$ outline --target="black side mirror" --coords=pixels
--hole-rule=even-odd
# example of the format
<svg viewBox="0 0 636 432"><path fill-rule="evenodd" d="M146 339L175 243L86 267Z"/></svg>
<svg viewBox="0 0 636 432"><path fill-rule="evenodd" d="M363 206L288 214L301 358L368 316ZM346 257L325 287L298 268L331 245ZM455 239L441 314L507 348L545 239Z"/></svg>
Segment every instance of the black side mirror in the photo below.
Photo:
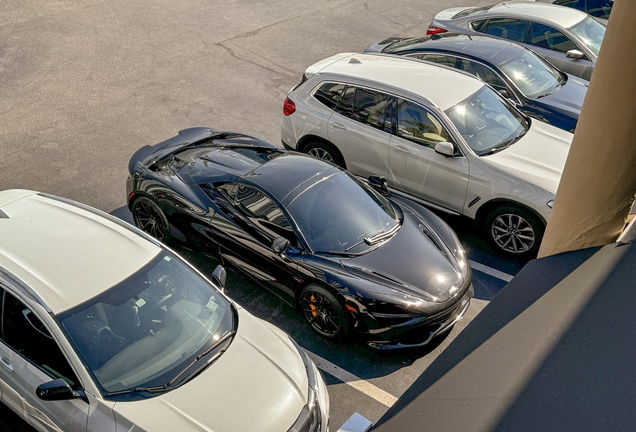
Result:
<svg viewBox="0 0 636 432"><path fill-rule="evenodd" d="M36 394L39 399L46 401L58 401L79 398L86 400L86 397L83 390L78 391L74 391L64 379L59 378L52 381L39 385L36 390Z"/></svg>
<svg viewBox="0 0 636 432"><path fill-rule="evenodd" d="M387 188L386 181L386 177L380 176L369 176L368 179L369 183L373 188L377 190L383 194L388 195L389 193L388 186Z"/></svg>
<svg viewBox="0 0 636 432"><path fill-rule="evenodd" d="M226 280L227 276L227 273L224 267L220 265L218 265L215 269L212 275L213 278L217 283L220 287L222 291L225 287Z"/></svg>
<svg viewBox="0 0 636 432"><path fill-rule="evenodd" d="M289 240L281 237L278 237L273 240L272 245L272 249L275 253L279 255L283 255L285 252L287 248L290 243Z"/></svg>

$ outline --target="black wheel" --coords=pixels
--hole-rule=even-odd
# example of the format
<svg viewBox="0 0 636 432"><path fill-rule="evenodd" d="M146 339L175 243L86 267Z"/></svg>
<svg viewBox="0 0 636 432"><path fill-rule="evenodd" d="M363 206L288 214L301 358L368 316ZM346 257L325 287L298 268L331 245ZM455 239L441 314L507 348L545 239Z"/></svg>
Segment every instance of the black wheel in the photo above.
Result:
<svg viewBox="0 0 636 432"><path fill-rule="evenodd" d="M326 338L332 339L344 336L347 332L348 328L348 320L340 303L336 297L329 291L323 287L318 285L309 285L303 289L301 296L301 309L306 320L317 333Z"/></svg>
<svg viewBox="0 0 636 432"><path fill-rule="evenodd" d="M132 211L133 217L135 224L138 228L162 242L168 243L170 240L170 226L164 213L155 202L145 197L139 197L133 202Z"/></svg>
<svg viewBox="0 0 636 432"><path fill-rule="evenodd" d="M340 153L333 145L322 142L312 142L306 146L304 150L306 153L313 156L333 163L345 169L346 169L345 163Z"/></svg>
<svg viewBox="0 0 636 432"><path fill-rule="evenodd" d="M503 206L497 208L488 216L485 226L486 235L492 245L498 250L510 256L522 258L531 258L536 256L545 230L544 224L532 213L522 208L511 206Z"/></svg>

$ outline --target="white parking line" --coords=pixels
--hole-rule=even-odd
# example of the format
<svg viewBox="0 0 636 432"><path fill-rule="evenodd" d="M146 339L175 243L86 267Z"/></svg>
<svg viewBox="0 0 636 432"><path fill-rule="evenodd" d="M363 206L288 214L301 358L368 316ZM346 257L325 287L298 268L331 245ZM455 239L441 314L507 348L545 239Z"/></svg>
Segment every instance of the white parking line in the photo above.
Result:
<svg viewBox="0 0 636 432"><path fill-rule="evenodd" d="M470 267L476 270L482 272L499 279L509 282L513 279L513 276L508 274L492 268L476 262L469 260Z"/></svg>
<svg viewBox="0 0 636 432"><path fill-rule="evenodd" d="M377 401L390 408L397 400L397 397L396 397L360 378L352 374L323 358L309 351L305 350L311 359L313 360L317 367Z"/></svg>
<svg viewBox="0 0 636 432"><path fill-rule="evenodd" d="M372 425L372 422L356 412L347 420L344 425L339 428L337 432L365 432L369 430Z"/></svg>

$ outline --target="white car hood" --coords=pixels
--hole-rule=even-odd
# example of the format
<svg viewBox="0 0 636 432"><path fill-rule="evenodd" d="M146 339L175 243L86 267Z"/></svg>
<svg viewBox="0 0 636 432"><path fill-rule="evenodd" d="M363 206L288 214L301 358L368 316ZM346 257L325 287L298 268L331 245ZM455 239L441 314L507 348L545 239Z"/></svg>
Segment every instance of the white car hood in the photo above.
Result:
<svg viewBox="0 0 636 432"><path fill-rule="evenodd" d="M228 350L202 373L183 386L157 397L140 401L115 403L114 410L118 425L117 431L141 430L151 432L163 431L190 432L285 432L290 428L307 402L308 392L308 380L304 364L297 350L285 334L255 318L240 308L238 331Z"/></svg>
<svg viewBox="0 0 636 432"><path fill-rule="evenodd" d="M556 193L571 144L573 134L538 121L534 120L529 131L517 142L508 148L492 155L481 157L481 160L510 174L539 186L551 192Z"/></svg>

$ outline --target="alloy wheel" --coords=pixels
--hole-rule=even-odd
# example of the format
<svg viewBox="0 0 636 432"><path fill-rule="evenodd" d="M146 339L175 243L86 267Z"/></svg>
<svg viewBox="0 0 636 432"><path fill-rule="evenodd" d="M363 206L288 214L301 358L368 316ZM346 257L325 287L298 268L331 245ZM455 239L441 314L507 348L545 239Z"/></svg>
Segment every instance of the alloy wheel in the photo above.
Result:
<svg viewBox="0 0 636 432"><path fill-rule="evenodd" d="M333 304L331 300L319 292L313 291L309 291L302 297L302 307L305 318L316 331L326 337L334 337L340 332L343 326L337 306Z"/></svg>
<svg viewBox="0 0 636 432"><path fill-rule="evenodd" d="M535 242L535 234L534 230L529 222L521 216L516 214L508 213L500 215L493 220L491 227L491 234L494 241L499 247L507 252L515 254L521 254L529 251L533 246Z"/></svg>
<svg viewBox="0 0 636 432"><path fill-rule="evenodd" d="M322 148L318 147L314 147L308 151L308 154L318 158L323 159L330 162L335 163L334 159L330 153L326 150Z"/></svg>
<svg viewBox="0 0 636 432"><path fill-rule="evenodd" d="M133 214L136 225L143 231L160 240L163 240L166 236L168 232L168 227L158 209L152 204L145 202L140 202L135 206Z"/></svg>

